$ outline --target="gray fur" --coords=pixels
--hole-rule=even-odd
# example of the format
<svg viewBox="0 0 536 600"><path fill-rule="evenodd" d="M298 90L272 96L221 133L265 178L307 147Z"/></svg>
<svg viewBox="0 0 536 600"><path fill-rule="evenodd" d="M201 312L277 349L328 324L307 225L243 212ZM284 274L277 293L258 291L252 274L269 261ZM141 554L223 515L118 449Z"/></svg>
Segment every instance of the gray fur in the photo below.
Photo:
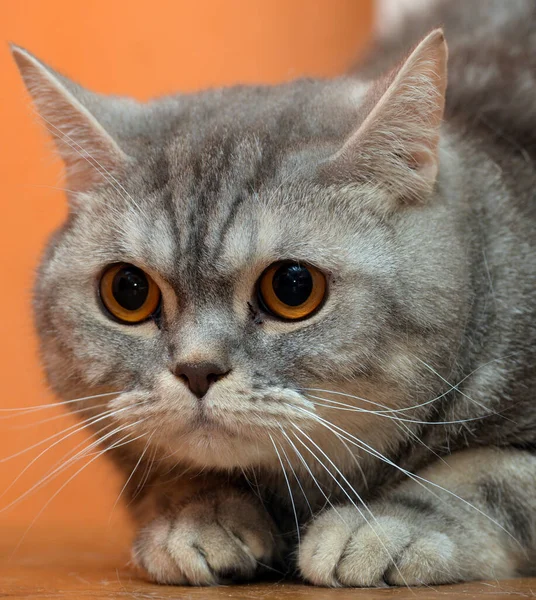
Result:
<svg viewBox="0 0 536 600"><path fill-rule="evenodd" d="M535 159L536 23L532 1L490 2L494 9L478 24L464 15L463 26L443 7L422 25L408 27L399 44L379 41L384 54L363 66L360 74L324 81L302 80L278 86L233 87L159 99L147 104L92 94L40 64L22 49L14 54L37 105L47 122L71 137L57 141L77 189L70 196L70 218L51 239L37 276L34 306L44 365L51 386L63 400L115 391L107 406L123 411L92 426L98 436L118 425L138 423L129 430L138 441L112 448L125 432L107 438L108 453L124 471L141 530L134 556L157 582L206 584L258 575L257 561L276 567L285 555L293 555L304 579L322 585L432 584L467 579L535 574L536 523L535 484L536 411L534 402L536 353ZM411 152L403 148L355 146L353 135L367 120L377 90L367 77L400 59L398 47L409 48L433 25L445 22L450 51L448 100L438 148L439 171L434 187L427 190L416 167L391 178L390 165ZM255 297L256 280L268 265L284 258L315 264L328 275L329 295L323 308L309 320L285 324L263 313ZM163 292L162 320L129 327L109 320L98 301L98 278L107 265L123 261L137 264L151 274ZM229 362L233 370L200 403L171 372L176 363L195 360ZM311 416L311 412L342 429L355 438L339 438ZM296 547L296 524L286 484L290 484L301 531L300 551ZM56 109L57 98L66 105L83 104L89 115ZM102 397L70 405L102 403Z"/></svg>

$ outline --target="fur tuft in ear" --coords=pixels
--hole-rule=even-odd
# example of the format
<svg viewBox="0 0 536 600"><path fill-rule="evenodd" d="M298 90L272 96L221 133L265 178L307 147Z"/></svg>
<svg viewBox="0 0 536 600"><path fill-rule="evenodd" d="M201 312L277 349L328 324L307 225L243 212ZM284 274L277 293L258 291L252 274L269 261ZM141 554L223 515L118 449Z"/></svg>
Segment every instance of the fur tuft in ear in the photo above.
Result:
<svg viewBox="0 0 536 600"><path fill-rule="evenodd" d="M396 204L423 203L432 190L438 173L438 149L441 123L443 118L447 77L447 47L442 30L438 29L431 32L414 50L399 68L372 86L368 100L373 106L362 123L346 142L340 151L323 166L323 176L330 181L345 185L355 183L368 183L386 191Z"/></svg>
<svg viewBox="0 0 536 600"><path fill-rule="evenodd" d="M91 96L94 100L98 97L55 72L22 48L12 44L11 51L27 88L47 129L53 138L66 167L67 188L76 192L85 191L106 180L109 176L119 172L127 157L112 137L103 127L83 102Z"/></svg>

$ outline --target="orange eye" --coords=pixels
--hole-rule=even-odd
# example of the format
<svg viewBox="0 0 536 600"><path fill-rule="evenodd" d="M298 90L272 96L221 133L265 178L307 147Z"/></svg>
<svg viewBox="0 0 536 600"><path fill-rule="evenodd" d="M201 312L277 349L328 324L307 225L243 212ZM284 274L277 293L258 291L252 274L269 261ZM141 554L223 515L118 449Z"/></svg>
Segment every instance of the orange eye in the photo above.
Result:
<svg viewBox="0 0 536 600"><path fill-rule="evenodd" d="M279 262L272 265L266 269L259 280L258 293L260 303L266 311L284 320L300 320L310 316L321 306L326 294L326 280L324 275L314 267L292 262Z"/></svg>
<svg viewBox="0 0 536 600"><path fill-rule="evenodd" d="M159 288L149 276L136 266L129 264L120 263L109 267L104 273L100 282L100 296L105 307L119 321L129 324L136 324L145 321L157 311L160 305L161 295Z"/></svg>

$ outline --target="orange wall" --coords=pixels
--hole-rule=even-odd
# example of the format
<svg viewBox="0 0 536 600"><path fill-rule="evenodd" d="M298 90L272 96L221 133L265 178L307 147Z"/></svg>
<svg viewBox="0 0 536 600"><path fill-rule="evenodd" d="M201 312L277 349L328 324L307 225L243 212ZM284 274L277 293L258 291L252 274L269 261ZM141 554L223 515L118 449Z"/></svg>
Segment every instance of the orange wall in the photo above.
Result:
<svg viewBox="0 0 536 600"><path fill-rule="evenodd" d="M275 82L303 75L329 75L343 72L367 41L372 17L372 0L151 0L18 0L0 2L1 139L0 164L2 207L0 222L1 257L0 329L0 493L46 445L11 460L4 459L73 424L74 420L55 407L14 417L4 408L32 406L53 401L44 384L36 356L36 344L31 324L30 297L32 274L45 238L66 214L61 190L61 167L43 130L37 124L7 47L8 40L24 46L58 69L96 91L134 95L140 99L169 92L239 82ZM47 522L95 524L107 522L119 488L109 464L98 460L71 481L37 519L36 528ZM56 480L7 511L1 509L20 496L47 473L57 461L84 438L80 435L69 438L43 455L0 500L0 526L31 522L74 470ZM114 511L116 527L125 523L121 507Z"/></svg>

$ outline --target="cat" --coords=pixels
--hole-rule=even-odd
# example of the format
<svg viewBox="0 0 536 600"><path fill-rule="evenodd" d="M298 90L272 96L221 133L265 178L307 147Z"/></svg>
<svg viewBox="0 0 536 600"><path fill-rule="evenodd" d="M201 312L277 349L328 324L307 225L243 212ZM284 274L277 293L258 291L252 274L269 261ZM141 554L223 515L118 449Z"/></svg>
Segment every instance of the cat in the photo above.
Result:
<svg viewBox="0 0 536 600"><path fill-rule="evenodd" d="M304 79L275 86L238 86L162 98L146 103L88 92L16 45L11 49L27 87L65 162L69 217L51 239L39 267L34 296L35 318L48 382L67 407L88 410L86 425L125 475L124 495L139 525L132 558L151 580L162 583L204 585L251 580L287 573L319 586L425 585L536 574L536 234L536 57L536 6L527 0L492 1L478 12L474 3L448 2L399 28L399 41L382 39L356 72L329 80Z"/></svg>

